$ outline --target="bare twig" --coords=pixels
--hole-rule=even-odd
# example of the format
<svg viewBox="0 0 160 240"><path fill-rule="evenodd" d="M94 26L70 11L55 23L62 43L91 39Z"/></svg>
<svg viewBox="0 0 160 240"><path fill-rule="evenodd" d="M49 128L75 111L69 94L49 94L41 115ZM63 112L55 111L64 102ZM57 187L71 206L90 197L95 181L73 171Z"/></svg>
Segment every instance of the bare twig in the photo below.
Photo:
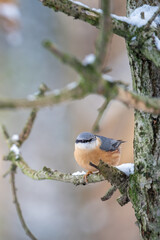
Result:
<svg viewBox="0 0 160 240"><path fill-rule="evenodd" d="M111 198L113 194L117 189L117 187L116 186L112 186L107 192L101 199L103 201L109 200Z"/></svg>
<svg viewBox="0 0 160 240"><path fill-rule="evenodd" d="M104 112L108 105L108 102L110 102L106 99L103 104L98 110L99 112L94 124L92 130L94 132L98 132L99 130L99 124Z"/></svg>
<svg viewBox="0 0 160 240"><path fill-rule="evenodd" d="M46 48L58 58L64 63L71 66L74 69L78 72L82 74L85 69L85 68L81 62L76 58L66 53L64 53L56 48L54 44L49 41L45 41L43 44L45 48Z"/></svg>
<svg viewBox="0 0 160 240"><path fill-rule="evenodd" d="M8 142L10 138L9 134L5 126L3 124L2 126L2 131L6 141Z"/></svg>
<svg viewBox="0 0 160 240"><path fill-rule="evenodd" d="M11 172L12 171L12 167L11 167L3 174L3 178L7 177Z"/></svg>
<svg viewBox="0 0 160 240"><path fill-rule="evenodd" d="M103 68L103 64L106 56L106 48L111 32L111 27L110 10L110 1L108 0L101 0L102 8L103 13L102 14L100 27L100 31L96 46L96 56L95 65L101 70Z"/></svg>
<svg viewBox="0 0 160 240"><path fill-rule="evenodd" d="M157 10L156 12L155 10L155 12L149 20L145 26L143 26L144 29L148 29L151 25L152 23L158 15L159 13L160 15L160 6Z"/></svg>
<svg viewBox="0 0 160 240"><path fill-rule="evenodd" d="M32 129L34 121L36 117L37 113L37 109L35 107L30 114L30 116L23 130L19 136L19 140L18 143L19 141L19 146L21 146L23 142L27 139Z"/></svg>
<svg viewBox="0 0 160 240"><path fill-rule="evenodd" d="M118 169L112 166L110 166L102 161L100 160L99 164L97 166L94 164L90 162L90 165L94 167L99 170L99 171L103 176L103 177L111 183L112 186L113 184L113 188L110 189L104 197L102 197L102 200L105 200L110 198L113 194L116 189L119 189L120 193L122 194L120 198L119 197L118 202L121 206L124 205L129 202L128 194L127 189L128 191L128 186L129 176L128 176L124 173Z"/></svg>
<svg viewBox="0 0 160 240"><path fill-rule="evenodd" d="M121 206L123 206L129 202L130 200L128 197L127 193L126 193L122 195L117 199L117 201Z"/></svg>
<svg viewBox="0 0 160 240"><path fill-rule="evenodd" d="M13 169L11 172L11 183L13 198L14 204L15 202L17 212L22 226L27 235L31 238L29 239L36 240L38 239L31 233L31 232L26 224L24 219L22 213L20 205L18 201L16 190L15 181L15 172Z"/></svg>

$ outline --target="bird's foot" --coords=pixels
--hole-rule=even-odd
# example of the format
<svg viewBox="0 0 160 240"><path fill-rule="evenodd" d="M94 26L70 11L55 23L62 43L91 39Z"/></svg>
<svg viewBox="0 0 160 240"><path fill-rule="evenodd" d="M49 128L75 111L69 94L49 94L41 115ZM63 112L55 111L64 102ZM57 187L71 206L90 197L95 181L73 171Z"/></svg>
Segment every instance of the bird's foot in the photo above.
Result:
<svg viewBox="0 0 160 240"><path fill-rule="evenodd" d="M83 177L83 179L84 179L86 183L88 183L88 179L87 178L91 173L92 175L92 171L88 171Z"/></svg>

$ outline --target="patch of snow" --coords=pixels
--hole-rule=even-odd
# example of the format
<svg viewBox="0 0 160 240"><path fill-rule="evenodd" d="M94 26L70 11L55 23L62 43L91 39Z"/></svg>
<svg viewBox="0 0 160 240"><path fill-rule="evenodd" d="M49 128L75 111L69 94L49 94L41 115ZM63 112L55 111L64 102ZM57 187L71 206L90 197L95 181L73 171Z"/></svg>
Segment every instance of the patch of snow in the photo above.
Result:
<svg viewBox="0 0 160 240"><path fill-rule="evenodd" d="M128 176L134 173L134 164L132 163L124 163L126 164L122 164L118 166L115 167L124 173Z"/></svg>
<svg viewBox="0 0 160 240"><path fill-rule="evenodd" d="M34 94L32 95L28 95L27 98L28 101L32 101L36 100L36 96Z"/></svg>
<svg viewBox="0 0 160 240"><path fill-rule="evenodd" d="M52 93L56 96L60 95L61 91L58 89L54 89Z"/></svg>
<svg viewBox="0 0 160 240"><path fill-rule="evenodd" d="M19 135L18 134L14 134L11 138L12 141L18 141L19 139Z"/></svg>
<svg viewBox="0 0 160 240"><path fill-rule="evenodd" d="M96 12L100 14L104 13L103 12L103 10L101 9L92 8L91 10Z"/></svg>
<svg viewBox="0 0 160 240"><path fill-rule="evenodd" d="M89 6L86 5L78 1L74 1L70 0L69 1L78 5L82 7L88 8L89 10Z"/></svg>
<svg viewBox="0 0 160 240"><path fill-rule="evenodd" d="M103 74L102 76L104 80L111 82L113 82L114 81L112 77L111 76L107 74Z"/></svg>
<svg viewBox="0 0 160 240"><path fill-rule="evenodd" d="M76 88L78 85L78 83L76 82L72 82L68 84L67 87L68 90L72 90Z"/></svg>
<svg viewBox="0 0 160 240"><path fill-rule="evenodd" d="M79 172L81 171L79 171L72 173L73 176L77 176L84 175L87 173L85 171Z"/></svg>
<svg viewBox="0 0 160 240"><path fill-rule="evenodd" d="M131 40L134 41L136 40L136 36L134 36L134 38L133 36Z"/></svg>
<svg viewBox="0 0 160 240"><path fill-rule="evenodd" d="M154 36L155 40L155 44L158 50L160 51L160 40L155 34Z"/></svg>
<svg viewBox="0 0 160 240"><path fill-rule="evenodd" d="M130 15L128 18L124 16L118 16L114 14L111 14L112 17L118 20L120 20L129 24L139 27L141 27L147 24L147 23L156 11L157 11L159 7L157 6L152 6L144 4L144 5L140 7L135 9ZM156 19L152 22L151 26L153 27L157 27L158 24L160 24L160 15L155 18ZM144 14L144 20L141 15L143 12Z"/></svg>
<svg viewBox="0 0 160 240"><path fill-rule="evenodd" d="M95 55L94 54L90 54L86 56L85 57L82 63L83 63L84 66L86 66L93 63L95 60Z"/></svg>
<svg viewBox="0 0 160 240"><path fill-rule="evenodd" d="M16 144L13 144L10 149L11 152L15 152L13 153L17 156L15 157L18 158L20 154L20 150L17 146Z"/></svg>

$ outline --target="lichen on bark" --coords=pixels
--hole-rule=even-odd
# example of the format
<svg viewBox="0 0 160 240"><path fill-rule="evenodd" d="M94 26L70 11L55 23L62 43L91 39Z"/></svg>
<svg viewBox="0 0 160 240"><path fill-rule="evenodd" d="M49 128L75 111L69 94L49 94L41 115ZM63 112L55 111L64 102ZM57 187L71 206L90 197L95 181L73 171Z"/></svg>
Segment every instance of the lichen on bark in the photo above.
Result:
<svg viewBox="0 0 160 240"><path fill-rule="evenodd" d="M134 208L142 239L151 240L156 240L160 239L160 187L159 183L160 179L160 116L156 116L152 114L142 112L142 111L135 110L134 148L135 174L130 177L129 192L130 199L132 203ZM150 61L146 59L136 52L134 50L128 43L128 49L129 61L131 69L132 75L133 85L133 89L137 92L142 95L146 95L150 97L160 97L160 68L158 68ZM129 0L127 5L127 9L128 15L134 9L144 4L148 4L158 6L158 0L150 1L137 1Z"/></svg>

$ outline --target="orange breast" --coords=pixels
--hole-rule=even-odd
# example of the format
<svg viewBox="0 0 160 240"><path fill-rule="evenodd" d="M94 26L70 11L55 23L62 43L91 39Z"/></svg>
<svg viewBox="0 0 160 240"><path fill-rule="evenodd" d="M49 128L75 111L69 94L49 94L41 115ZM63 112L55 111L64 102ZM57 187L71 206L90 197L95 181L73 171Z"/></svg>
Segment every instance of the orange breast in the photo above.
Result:
<svg viewBox="0 0 160 240"><path fill-rule="evenodd" d="M102 150L98 147L96 149L92 149L92 150L76 148L75 149L74 155L75 159L80 166L88 171L95 171L97 170L93 167L89 165L89 162L91 162L96 165L98 165L100 160L101 160L110 165L114 166L118 164L120 159L120 151L118 150L111 152L106 152Z"/></svg>

